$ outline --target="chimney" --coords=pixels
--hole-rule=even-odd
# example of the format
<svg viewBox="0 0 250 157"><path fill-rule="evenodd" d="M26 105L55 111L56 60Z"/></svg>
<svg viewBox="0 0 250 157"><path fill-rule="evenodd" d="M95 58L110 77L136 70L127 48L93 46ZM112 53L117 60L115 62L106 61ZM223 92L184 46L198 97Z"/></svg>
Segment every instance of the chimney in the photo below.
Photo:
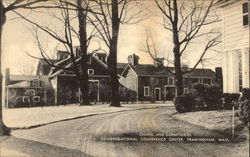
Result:
<svg viewBox="0 0 250 157"><path fill-rule="evenodd" d="M158 68L160 68L164 67L164 58L156 58L154 61L154 65Z"/></svg>
<svg viewBox="0 0 250 157"><path fill-rule="evenodd" d="M139 61L139 56L138 56L134 54L130 55L128 57L128 62L130 65L135 66L139 64L138 59Z"/></svg>

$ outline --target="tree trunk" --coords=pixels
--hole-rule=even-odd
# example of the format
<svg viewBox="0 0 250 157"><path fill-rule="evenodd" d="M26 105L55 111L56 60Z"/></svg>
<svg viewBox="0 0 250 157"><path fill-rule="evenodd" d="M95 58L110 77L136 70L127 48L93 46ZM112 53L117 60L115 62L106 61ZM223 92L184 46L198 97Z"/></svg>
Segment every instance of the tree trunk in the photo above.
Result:
<svg viewBox="0 0 250 157"><path fill-rule="evenodd" d="M2 56L2 33L4 24L6 21L6 16L4 12L3 14L3 9L1 5L1 18L0 25L1 23L0 34L0 103L1 101L0 110L0 136L9 135L10 135L10 129L7 127L5 125L3 121L2 108L4 104L2 104L2 77L3 79L2 74L2 70L1 72L2 64L1 60Z"/></svg>
<svg viewBox="0 0 250 157"><path fill-rule="evenodd" d="M82 94L82 100L81 105L90 105L89 98L89 87L88 74L87 67L88 67L87 63L88 59L87 52L87 39L86 20L87 12L84 13L84 11L82 7L82 0L78 0L78 14L79 28L80 46L80 50L81 60L80 65L81 69L79 82L80 90Z"/></svg>
<svg viewBox="0 0 250 157"><path fill-rule="evenodd" d="M112 0L112 39L110 47L110 53L108 59L108 65L110 72L111 80L111 102L110 106L119 107L121 106L120 102L119 93L119 83L117 73L117 49L119 30L118 5L118 1L116 0Z"/></svg>
<svg viewBox="0 0 250 157"><path fill-rule="evenodd" d="M178 26L178 9L177 0L174 0L173 4L174 14L174 19L172 24L173 36L174 50L173 48L174 58L175 74L176 86L177 92L177 96L178 96L182 95L184 91L183 86L183 75L181 66L181 62L180 45L179 37Z"/></svg>
<svg viewBox="0 0 250 157"><path fill-rule="evenodd" d="M183 76L181 66L181 59L179 55L177 54L178 50L176 50L177 52L176 51L175 54L175 59L174 63L175 69L175 78L176 82L177 96L178 96L182 95L184 91L183 82Z"/></svg>

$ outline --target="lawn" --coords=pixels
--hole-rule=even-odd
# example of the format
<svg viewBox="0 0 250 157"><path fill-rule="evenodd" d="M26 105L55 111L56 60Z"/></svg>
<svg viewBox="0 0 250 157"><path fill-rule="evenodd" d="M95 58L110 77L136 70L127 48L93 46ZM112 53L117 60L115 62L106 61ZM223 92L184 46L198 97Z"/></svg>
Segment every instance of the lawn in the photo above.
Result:
<svg viewBox="0 0 250 157"><path fill-rule="evenodd" d="M208 129L221 132L226 134L228 135L232 135L233 114L232 110L219 110L217 111L201 111L195 112L181 113L177 113L173 115L173 118L180 120L185 121L191 124L198 125L207 129ZM237 135L237 137L249 138L247 129L244 129L242 130L243 123L236 117L234 117L234 124L235 132Z"/></svg>

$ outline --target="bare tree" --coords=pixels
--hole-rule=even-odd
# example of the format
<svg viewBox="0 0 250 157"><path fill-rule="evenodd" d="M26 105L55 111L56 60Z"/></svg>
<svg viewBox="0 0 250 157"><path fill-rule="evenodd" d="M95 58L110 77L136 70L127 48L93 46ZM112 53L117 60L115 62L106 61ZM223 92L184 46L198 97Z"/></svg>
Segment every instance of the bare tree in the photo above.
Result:
<svg viewBox="0 0 250 157"><path fill-rule="evenodd" d="M81 105L90 105L89 98L89 86L87 69L88 51L88 46L91 40L94 35L94 30L88 37L87 32L87 18L89 3L87 0L77 0L75 5L76 9L76 18L71 16L72 10L67 7L73 4L64 3L64 1L59 0L57 6L61 9L60 17L54 14L52 16L63 23L63 33L47 26L44 26L33 21L16 12L16 13L25 20L30 23L34 26L33 33L36 40L37 45L44 60L52 67L63 70L73 72L76 76L82 95ZM56 63L54 63L49 60L49 56L44 48L39 35L39 30L45 33L62 44L68 53L70 62L68 64L72 65L67 67L67 66ZM80 45L80 56L77 56L74 51L73 40L73 36L78 37ZM73 19L78 19L79 32L77 31L71 23Z"/></svg>
<svg viewBox="0 0 250 157"><path fill-rule="evenodd" d="M174 58L173 62L175 70L173 71L168 70L171 74L175 75L177 91L178 96L183 94L183 76L184 74L193 72L195 68L199 65L207 51L220 43L220 33L212 31L207 27L210 25L220 21L219 17L215 13L213 16L212 10L216 0L209 0L211 1L203 0L192 0L188 1L184 0L155 0L155 3L163 18L163 27L171 34L173 47L172 51ZM188 52L187 48L192 46L191 42L198 39L206 37L206 42L198 60L193 67L186 70L182 68L182 59L185 52ZM155 54L151 51L154 50L150 46L148 41L146 41L146 51L151 54Z"/></svg>
<svg viewBox="0 0 250 157"><path fill-rule="evenodd" d="M1 0L0 3L0 26L1 24L0 33L0 76L0 85L1 83L0 92L0 98L1 102L0 109L0 135L7 135L11 132L10 131L4 124L2 120L2 81L2 74L1 69L2 65L1 61L2 53L1 47L3 46L1 44L2 40L2 33L4 25L6 22L7 18L6 14L11 11L13 11L21 8L22 9L30 9L34 7L34 9L37 8L42 8L47 5L43 5L44 3L50 1L48 0L18 0L10 1L6 0L6 1ZM48 6L46 7L50 7L52 6Z"/></svg>
<svg viewBox="0 0 250 157"><path fill-rule="evenodd" d="M100 38L105 44L109 50L109 54L107 62L110 73L111 79L111 102L110 106L120 107L119 88L119 83L117 73L117 63L118 43L120 26L121 24L130 23L136 23L142 20L142 18L136 18L136 15L142 14L142 10L137 8L140 8L138 1L139 0L94 0L96 4L95 10L96 9L98 10L99 14L92 14L92 18L88 18L91 24L95 27L99 34ZM134 14L130 11L135 11Z"/></svg>

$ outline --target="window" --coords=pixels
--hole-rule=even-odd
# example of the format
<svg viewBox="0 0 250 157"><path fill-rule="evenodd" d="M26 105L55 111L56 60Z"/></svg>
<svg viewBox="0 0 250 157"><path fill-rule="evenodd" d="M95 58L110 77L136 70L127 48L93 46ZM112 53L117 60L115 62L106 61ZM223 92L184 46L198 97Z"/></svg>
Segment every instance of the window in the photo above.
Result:
<svg viewBox="0 0 250 157"><path fill-rule="evenodd" d="M27 96L23 96L23 100L22 98L23 102L30 102L30 98Z"/></svg>
<svg viewBox="0 0 250 157"><path fill-rule="evenodd" d="M243 83L242 80L243 82L242 78L243 80L242 73L242 56L241 52L238 53L239 57L239 91L241 92L243 87Z"/></svg>
<svg viewBox="0 0 250 157"><path fill-rule="evenodd" d="M94 75L94 69L88 69L88 74L90 75Z"/></svg>
<svg viewBox="0 0 250 157"><path fill-rule="evenodd" d="M40 102L40 96L34 96L33 98L33 102Z"/></svg>
<svg viewBox="0 0 250 157"><path fill-rule="evenodd" d="M33 80L32 82L32 86L35 87L39 87L39 80Z"/></svg>
<svg viewBox="0 0 250 157"><path fill-rule="evenodd" d="M249 14L248 2L242 4L243 18L243 26L245 26L249 25L249 16L248 18Z"/></svg>
<svg viewBox="0 0 250 157"><path fill-rule="evenodd" d="M35 95L35 90L31 89L29 90L27 90L27 94L30 95Z"/></svg>
<svg viewBox="0 0 250 157"><path fill-rule="evenodd" d="M168 81L169 86L170 85L174 85L174 79L173 78L169 78Z"/></svg>
<svg viewBox="0 0 250 157"><path fill-rule="evenodd" d="M144 87L144 96L147 97L149 96L149 87L147 86L148 87Z"/></svg>

